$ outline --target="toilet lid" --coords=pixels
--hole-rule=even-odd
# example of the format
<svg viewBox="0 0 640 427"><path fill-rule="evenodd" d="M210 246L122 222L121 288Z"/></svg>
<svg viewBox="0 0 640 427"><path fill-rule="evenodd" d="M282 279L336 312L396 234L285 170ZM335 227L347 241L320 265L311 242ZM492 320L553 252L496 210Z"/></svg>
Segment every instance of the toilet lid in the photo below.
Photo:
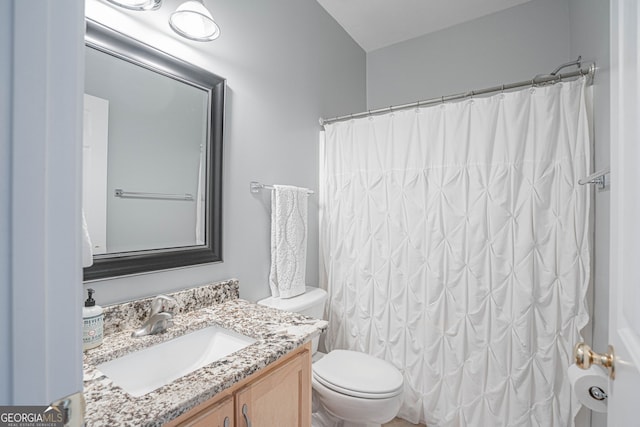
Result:
<svg viewBox="0 0 640 427"><path fill-rule="evenodd" d="M338 392L352 396L370 398L386 398L398 395L402 391L403 379L402 374L391 364L381 359L364 353L346 350L334 350L313 364L313 374L316 380L325 386Z"/></svg>

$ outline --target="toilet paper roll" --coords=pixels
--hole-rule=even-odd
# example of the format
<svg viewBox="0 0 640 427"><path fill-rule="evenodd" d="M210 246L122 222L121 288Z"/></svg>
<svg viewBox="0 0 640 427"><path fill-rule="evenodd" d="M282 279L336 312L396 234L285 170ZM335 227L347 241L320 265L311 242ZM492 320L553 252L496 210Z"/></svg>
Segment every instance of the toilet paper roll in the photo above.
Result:
<svg viewBox="0 0 640 427"><path fill-rule="evenodd" d="M578 401L590 409L597 412L607 412L607 400L609 379L605 370L598 366L593 365L589 369L585 370L580 368L573 363L568 369L568 375L573 392Z"/></svg>

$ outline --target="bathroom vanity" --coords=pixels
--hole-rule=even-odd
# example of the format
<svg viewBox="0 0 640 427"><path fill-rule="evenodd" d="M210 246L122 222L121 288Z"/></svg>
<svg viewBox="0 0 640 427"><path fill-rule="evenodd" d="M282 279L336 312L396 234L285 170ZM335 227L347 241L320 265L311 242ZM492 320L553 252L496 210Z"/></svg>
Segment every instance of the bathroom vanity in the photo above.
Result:
<svg viewBox="0 0 640 427"><path fill-rule="evenodd" d="M311 419L311 357L310 344L307 343L233 386L218 395L181 416L167 425L172 427L201 426L255 426L259 425L270 426L309 426Z"/></svg>
<svg viewBox="0 0 640 427"><path fill-rule="evenodd" d="M311 406L311 359L310 340L326 329L327 322L254 304L238 298L238 283L234 280L172 294L178 301L172 326L165 333L137 338L131 338L131 331L143 321L151 299L105 308L105 338L102 346L86 351L84 357L84 392L87 403L86 422L88 426L237 426L259 425L310 426ZM98 365L148 349L152 350L163 344L212 325L252 338L252 343L243 348L137 397L127 392L99 369ZM170 368L177 362L164 355L158 354L161 365Z"/></svg>

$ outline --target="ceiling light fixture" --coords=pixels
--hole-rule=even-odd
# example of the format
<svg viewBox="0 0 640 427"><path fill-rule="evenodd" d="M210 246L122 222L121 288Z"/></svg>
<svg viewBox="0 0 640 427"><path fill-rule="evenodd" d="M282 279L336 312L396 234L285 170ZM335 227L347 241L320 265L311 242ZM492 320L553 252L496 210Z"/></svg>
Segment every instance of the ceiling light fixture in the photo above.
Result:
<svg viewBox="0 0 640 427"><path fill-rule="evenodd" d="M220 29L213 19L212 15L204 5L202 0L188 0L182 4L170 15L169 22L172 29L180 35L191 40L198 41L212 41L219 37L220 33Z"/></svg>
<svg viewBox="0 0 640 427"><path fill-rule="evenodd" d="M162 0L107 0L108 2L121 7L131 10L142 11L157 10L162 5Z"/></svg>

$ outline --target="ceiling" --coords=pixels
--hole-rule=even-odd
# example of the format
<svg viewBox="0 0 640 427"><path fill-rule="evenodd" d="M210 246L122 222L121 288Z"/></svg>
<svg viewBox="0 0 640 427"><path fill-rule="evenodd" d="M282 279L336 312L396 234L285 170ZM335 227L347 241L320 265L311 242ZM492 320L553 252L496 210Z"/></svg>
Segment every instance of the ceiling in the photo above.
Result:
<svg viewBox="0 0 640 427"><path fill-rule="evenodd" d="M367 52L443 29L530 1L531 0L317 0L362 48Z"/></svg>

